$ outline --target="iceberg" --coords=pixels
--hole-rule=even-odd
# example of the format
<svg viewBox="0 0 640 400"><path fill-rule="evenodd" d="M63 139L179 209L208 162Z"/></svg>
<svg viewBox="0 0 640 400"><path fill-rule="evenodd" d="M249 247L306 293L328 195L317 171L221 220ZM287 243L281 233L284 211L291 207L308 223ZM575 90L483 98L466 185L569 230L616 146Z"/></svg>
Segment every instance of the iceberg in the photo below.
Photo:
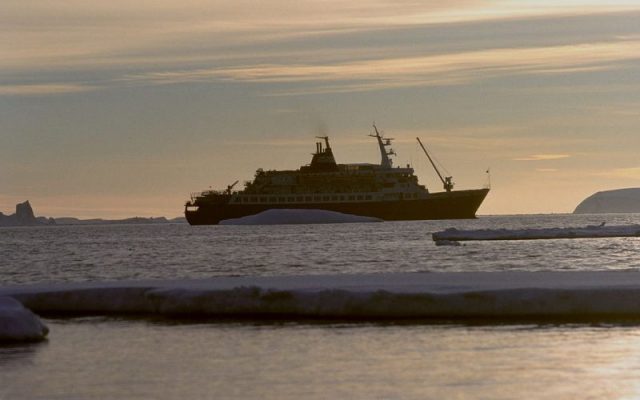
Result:
<svg viewBox="0 0 640 400"><path fill-rule="evenodd" d="M466 319L513 320L523 319L583 320L594 321L623 319L640 319L640 272L493 272L415 273L262 277L222 277L199 280L98 282L13 286L0 287L0 296L10 296L41 315L128 315L201 318L267 319L271 318L304 319L387 320L417 319L424 320L462 320Z"/></svg>
<svg viewBox="0 0 640 400"><path fill-rule="evenodd" d="M627 188L621 189L602 191L596 193L583 200L576 208L573 213L576 214L586 214L590 213L594 214L609 213L635 213L640 212L640 188Z"/></svg>
<svg viewBox="0 0 640 400"><path fill-rule="evenodd" d="M49 331L48 327L42 323L39 317L29 310L24 307L20 302L10 297L0 297L0 343L26 341L39 341L44 340Z"/></svg>
<svg viewBox="0 0 640 400"><path fill-rule="evenodd" d="M344 223L379 222L383 220L372 217L360 216L331 211L311 209L270 209L257 214L240 218L223 220L218 224L223 225L265 225L288 224L311 224Z"/></svg>
<svg viewBox="0 0 640 400"><path fill-rule="evenodd" d="M588 238L629 237L640 237L640 225L605 226L603 223L599 225L589 225L585 227L553 228L517 229L490 229L468 230L459 230L455 228L450 228L443 231L436 232L431 235L434 242L459 241L498 240L523 240L546 239L565 239Z"/></svg>

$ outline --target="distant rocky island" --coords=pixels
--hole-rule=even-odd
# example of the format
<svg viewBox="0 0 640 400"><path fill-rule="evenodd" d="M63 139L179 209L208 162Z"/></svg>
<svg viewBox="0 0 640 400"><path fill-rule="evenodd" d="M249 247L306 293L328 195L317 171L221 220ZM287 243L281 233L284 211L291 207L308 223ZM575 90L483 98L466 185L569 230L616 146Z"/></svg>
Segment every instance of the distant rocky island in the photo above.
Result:
<svg viewBox="0 0 640 400"><path fill-rule="evenodd" d="M182 217L172 219L168 219L164 217L150 217L152 218L136 217L115 220L97 219L80 219L72 217L55 218L41 217L36 217L32 207L28 200L24 202L17 204L15 214L7 215L0 212L0 226L32 226L55 225L82 225L105 224L152 224L175 223L186 223L186 219Z"/></svg>
<svg viewBox="0 0 640 400"><path fill-rule="evenodd" d="M53 218L39 217L35 217L34 213L29 201L25 201L16 205L16 210L15 214L9 215L5 215L0 212L0 226L24 226L47 225L54 224L56 223Z"/></svg>
<svg viewBox="0 0 640 400"><path fill-rule="evenodd" d="M628 188L622 189L603 191L598 192L590 196L581 202L575 209L574 214L601 213L640 213L640 188Z"/></svg>

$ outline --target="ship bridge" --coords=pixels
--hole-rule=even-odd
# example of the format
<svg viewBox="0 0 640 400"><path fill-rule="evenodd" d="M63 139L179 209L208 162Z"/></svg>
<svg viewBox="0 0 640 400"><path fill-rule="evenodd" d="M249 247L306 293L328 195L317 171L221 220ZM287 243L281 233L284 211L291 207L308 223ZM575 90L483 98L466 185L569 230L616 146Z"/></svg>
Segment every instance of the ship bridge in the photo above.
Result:
<svg viewBox="0 0 640 400"><path fill-rule="evenodd" d="M301 168L301 171L316 172L333 172L339 169L332 152L329 142L328 136L316 137L324 140L326 147L323 148L323 142L316 142L316 151L313 155L310 165Z"/></svg>

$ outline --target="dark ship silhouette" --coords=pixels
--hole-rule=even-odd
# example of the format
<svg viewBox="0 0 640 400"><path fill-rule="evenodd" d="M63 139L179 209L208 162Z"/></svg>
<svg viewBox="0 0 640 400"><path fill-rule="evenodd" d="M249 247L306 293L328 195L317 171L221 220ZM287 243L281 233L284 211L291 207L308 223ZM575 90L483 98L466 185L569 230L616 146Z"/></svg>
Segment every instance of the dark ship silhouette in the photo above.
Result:
<svg viewBox="0 0 640 400"><path fill-rule="evenodd" d="M443 177L424 146L420 144L443 184L444 192L430 193L425 186L419 184L412 168L393 167L390 156L395 154L389 147L393 139L383 137L374 125L375 134L369 135L377 139L381 155L381 164L336 164L327 136L317 137L325 142L316 142L316 150L310 164L296 170L274 171L257 170L254 180L245 184L244 190L233 191L237 181L222 191L212 190L194 194L185 205L185 217L191 225L204 225L217 224L222 220L253 215L269 209L317 209L390 220L466 219L475 218L475 214L488 192L489 188L453 191L452 177Z"/></svg>

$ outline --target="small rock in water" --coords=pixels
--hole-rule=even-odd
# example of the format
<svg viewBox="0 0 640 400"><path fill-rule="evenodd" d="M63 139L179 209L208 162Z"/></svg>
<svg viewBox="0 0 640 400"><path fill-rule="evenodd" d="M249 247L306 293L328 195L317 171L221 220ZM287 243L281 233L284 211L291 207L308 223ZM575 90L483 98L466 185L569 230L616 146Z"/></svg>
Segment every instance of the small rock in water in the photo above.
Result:
<svg viewBox="0 0 640 400"><path fill-rule="evenodd" d="M48 327L43 323L38 316L26 308L18 301L10 297L0 297L0 343L31 341L40 341L44 340L49 331Z"/></svg>

